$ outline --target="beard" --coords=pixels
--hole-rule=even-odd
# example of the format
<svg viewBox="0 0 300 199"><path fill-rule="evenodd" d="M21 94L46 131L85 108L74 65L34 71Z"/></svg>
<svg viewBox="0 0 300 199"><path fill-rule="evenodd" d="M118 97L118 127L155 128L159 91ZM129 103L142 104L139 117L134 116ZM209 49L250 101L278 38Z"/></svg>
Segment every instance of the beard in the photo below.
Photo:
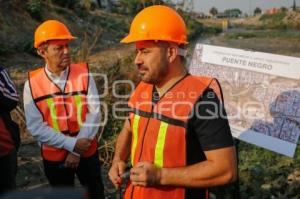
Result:
<svg viewBox="0 0 300 199"><path fill-rule="evenodd" d="M157 85L157 84L161 83L163 79L167 76L168 72L168 67L165 63L163 66L162 64L160 68L159 66L157 71L150 71L148 67L142 66L139 69L139 75L140 79L146 83Z"/></svg>

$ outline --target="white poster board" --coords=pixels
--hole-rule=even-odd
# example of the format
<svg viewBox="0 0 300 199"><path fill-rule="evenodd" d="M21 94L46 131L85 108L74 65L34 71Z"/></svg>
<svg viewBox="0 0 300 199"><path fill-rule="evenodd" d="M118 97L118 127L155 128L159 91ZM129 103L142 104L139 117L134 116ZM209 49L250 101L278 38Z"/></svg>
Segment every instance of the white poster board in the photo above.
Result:
<svg viewBox="0 0 300 199"><path fill-rule="evenodd" d="M191 74L203 76L211 76L218 79L222 87L225 105L231 129L233 136L239 139L290 157L294 156L300 132L300 58L257 52L243 50L209 45L197 44L193 56L189 70Z"/></svg>

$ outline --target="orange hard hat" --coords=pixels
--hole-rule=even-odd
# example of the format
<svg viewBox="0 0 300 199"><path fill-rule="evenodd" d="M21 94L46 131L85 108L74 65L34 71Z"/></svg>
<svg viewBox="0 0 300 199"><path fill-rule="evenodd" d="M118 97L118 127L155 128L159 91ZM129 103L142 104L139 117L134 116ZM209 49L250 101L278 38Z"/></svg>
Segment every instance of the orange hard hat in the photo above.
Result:
<svg viewBox="0 0 300 199"><path fill-rule="evenodd" d="M155 5L146 8L141 11L136 15L131 24L129 35L128 35L120 41L123 43L127 43L146 40L154 40L167 41L174 42L180 44L184 44L188 43L187 40L187 32L185 23L181 16L177 12L171 8L166 6L159 5Z"/></svg>
<svg viewBox="0 0 300 199"><path fill-rule="evenodd" d="M34 39L34 47L37 48L43 43L50 40L66 40L64 39L71 40L77 38L73 36L72 36L70 32L66 26L62 23L56 20L48 20L39 25L35 32Z"/></svg>

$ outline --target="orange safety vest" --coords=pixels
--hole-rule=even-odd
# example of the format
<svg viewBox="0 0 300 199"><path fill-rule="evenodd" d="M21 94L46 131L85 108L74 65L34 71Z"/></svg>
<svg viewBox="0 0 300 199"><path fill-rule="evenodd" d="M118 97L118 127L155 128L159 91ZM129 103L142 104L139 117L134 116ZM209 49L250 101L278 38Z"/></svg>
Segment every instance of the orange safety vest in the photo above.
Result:
<svg viewBox="0 0 300 199"><path fill-rule="evenodd" d="M199 77L187 75L169 90L156 104L152 104L152 99L153 85L142 82L136 88L129 100L129 106L132 110L129 114L132 132L131 153L131 163L134 167L138 162L145 161L151 162L159 168L170 168L187 166L189 164L186 160L186 145L187 123L192 110L195 104L202 94L208 87L212 88L217 95L221 97L221 91L218 83L216 79L205 77ZM185 187L164 186L148 187L134 186L129 182L126 188L125 195L125 199L144 199L148 198L163 199L170 198L174 199L195 198L204 198L208 196L207 190L199 188L197 192L193 192L198 189L190 189L193 193L187 195ZM199 189L203 193L199 195Z"/></svg>
<svg viewBox="0 0 300 199"><path fill-rule="evenodd" d="M32 96L36 106L42 115L44 123L45 122L58 133L63 133L68 136L76 136L86 119L86 114L88 113L87 100L88 85L89 79L88 75L89 73L87 64L71 64L64 90L61 90L47 75L44 67L38 69L33 71L29 72L29 83ZM63 161L68 153L65 149L57 148L44 144L42 144L42 157L47 160L52 161ZM88 157L94 154L97 149L97 141L96 138L92 141L91 147L84 153L83 157Z"/></svg>

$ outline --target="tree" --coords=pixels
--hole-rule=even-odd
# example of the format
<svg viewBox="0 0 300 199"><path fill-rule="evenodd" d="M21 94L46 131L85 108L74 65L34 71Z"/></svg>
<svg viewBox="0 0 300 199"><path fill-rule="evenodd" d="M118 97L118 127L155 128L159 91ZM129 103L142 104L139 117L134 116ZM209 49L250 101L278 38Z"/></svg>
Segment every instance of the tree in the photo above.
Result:
<svg viewBox="0 0 300 199"><path fill-rule="evenodd" d="M102 8L101 0L97 0L98 7L101 8Z"/></svg>
<svg viewBox="0 0 300 199"><path fill-rule="evenodd" d="M254 11L254 15L258 15L262 14L262 10L258 7L256 7Z"/></svg>
<svg viewBox="0 0 300 199"><path fill-rule="evenodd" d="M226 16L233 17L239 17L242 13L242 11L240 9L236 8L232 9L229 9L225 10L225 13L228 15Z"/></svg>
<svg viewBox="0 0 300 199"><path fill-rule="evenodd" d="M111 0L106 0L106 11L111 12L112 10L112 4Z"/></svg>
<svg viewBox="0 0 300 199"><path fill-rule="evenodd" d="M296 11L296 0L294 0L293 3L293 11Z"/></svg>
<svg viewBox="0 0 300 199"><path fill-rule="evenodd" d="M133 16L135 16L137 12L146 7L152 5L163 4L163 1L161 0L121 0L122 7L126 13L128 13Z"/></svg>
<svg viewBox="0 0 300 199"><path fill-rule="evenodd" d="M289 10L285 7L281 7L280 10L282 12L287 12Z"/></svg>
<svg viewBox="0 0 300 199"><path fill-rule="evenodd" d="M218 10L214 7L212 7L209 12L210 14L214 16L218 14Z"/></svg>

